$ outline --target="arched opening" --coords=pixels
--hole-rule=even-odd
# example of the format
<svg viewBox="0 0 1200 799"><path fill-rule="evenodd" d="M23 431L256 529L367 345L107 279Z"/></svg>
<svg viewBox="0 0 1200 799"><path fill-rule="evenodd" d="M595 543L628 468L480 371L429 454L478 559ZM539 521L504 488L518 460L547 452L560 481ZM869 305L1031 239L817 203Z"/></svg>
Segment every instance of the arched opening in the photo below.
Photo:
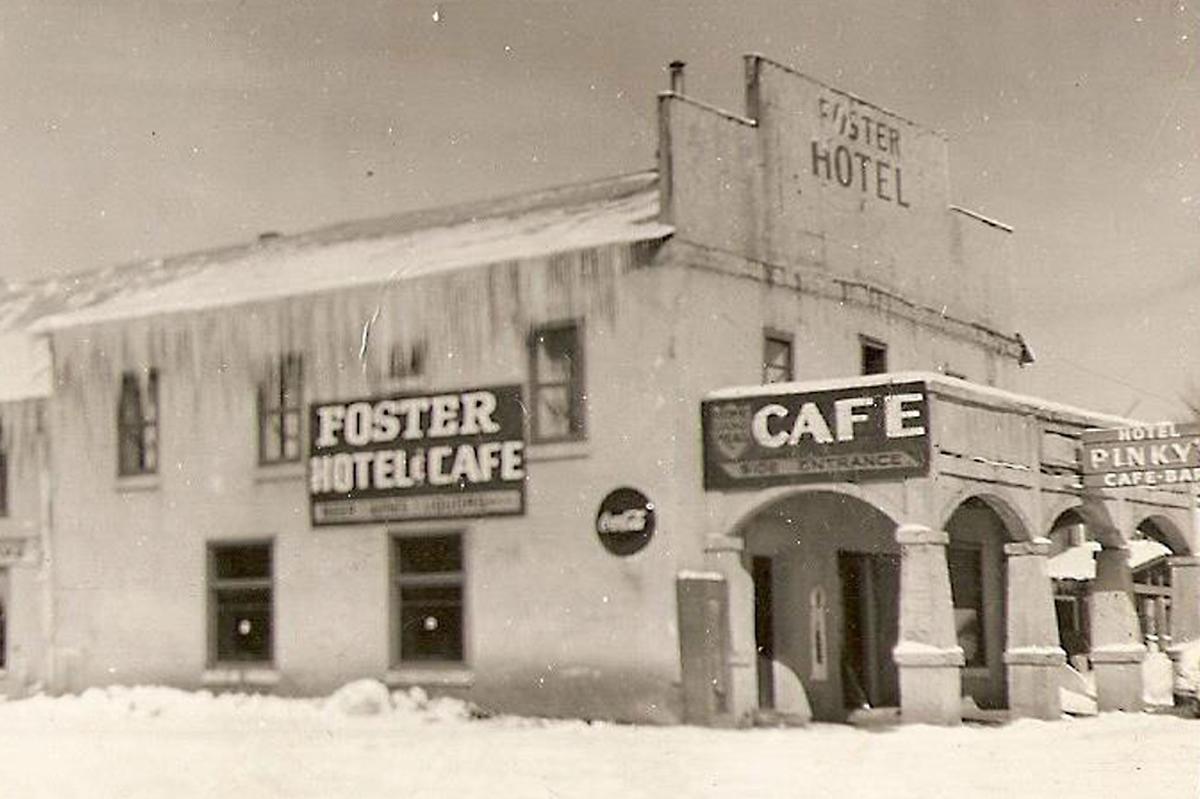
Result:
<svg viewBox="0 0 1200 799"><path fill-rule="evenodd" d="M1091 648L1091 639L1088 586L1095 577L1095 554L1102 546L1095 540L1083 515L1074 509L1067 509L1056 518L1047 537L1051 543L1047 570L1053 582L1054 599L1060 643L1072 665L1079 671L1087 671L1087 656Z"/></svg>
<svg viewBox="0 0 1200 799"><path fill-rule="evenodd" d="M1172 537L1165 528L1164 523L1148 517L1136 527L1130 542L1130 567L1132 574L1135 605L1142 639L1151 651L1164 650L1170 644L1171 584L1171 571L1168 558L1174 554L1180 554L1171 544Z"/></svg>
<svg viewBox="0 0 1200 799"><path fill-rule="evenodd" d="M959 505L944 526L949 536L947 556L957 640L964 653L962 680L963 695L971 697L980 708L1002 708L1007 706L1007 688L1005 671L1007 566L1003 545L1017 537L994 507L980 497L971 497Z"/></svg>
<svg viewBox="0 0 1200 799"><path fill-rule="evenodd" d="M744 565L753 577L755 600L755 634L760 707L786 713L801 690L817 720L840 721L858 707L896 707L899 703L899 678L891 653L898 640L899 606L899 547L895 540L896 521L866 501L834 491L810 490L788 495L752 515L738 530L745 540Z"/></svg>

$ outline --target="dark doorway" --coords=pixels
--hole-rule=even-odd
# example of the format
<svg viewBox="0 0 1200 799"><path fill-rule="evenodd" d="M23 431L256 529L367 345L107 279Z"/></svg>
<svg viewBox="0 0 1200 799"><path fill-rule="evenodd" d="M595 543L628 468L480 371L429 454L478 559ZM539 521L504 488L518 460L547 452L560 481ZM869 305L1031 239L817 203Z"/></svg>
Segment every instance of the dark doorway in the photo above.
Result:
<svg viewBox="0 0 1200 799"><path fill-rule="evenodd" d="M890 554L838 552L838 564L842 595L843 627L841 669L844 705L848 708L869 707L894 707L899 705L899 687L898 672L891 655L898 640L899 558Z"/></svg>
<svg viewBox="0 0 1200 799"><path fill-rule="evenodd" d="M755 630L756 666L758 682L758 706L765 709L774 707L774 689L773 662L775 657L774 646L774 619L772 561L770 557L755 556L752 561L752 572L755 601Z"/></svg>

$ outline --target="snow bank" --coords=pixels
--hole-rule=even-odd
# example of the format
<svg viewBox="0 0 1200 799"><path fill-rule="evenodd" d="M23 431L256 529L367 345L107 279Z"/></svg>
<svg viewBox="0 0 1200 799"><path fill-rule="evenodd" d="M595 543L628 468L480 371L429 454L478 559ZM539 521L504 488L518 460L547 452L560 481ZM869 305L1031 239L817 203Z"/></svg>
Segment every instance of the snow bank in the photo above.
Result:
<svg viewBox="0 0 1200 799"><path fill-rule="evenodd" d="M327 698L288 698L264 694L193 692L157 686L91 688L81 694L56 697L37 696L17 701L0 701L0 724L49 719L61 724L106 725L123 721L156 720L193 724L215 722L268 724L311 721L325 723L342 719L377 717L389 723L434 723L466 721L481 715L470 703L447 697L431 698L420 688L393 692L377 680L359 680L342 687Z"/></svg>

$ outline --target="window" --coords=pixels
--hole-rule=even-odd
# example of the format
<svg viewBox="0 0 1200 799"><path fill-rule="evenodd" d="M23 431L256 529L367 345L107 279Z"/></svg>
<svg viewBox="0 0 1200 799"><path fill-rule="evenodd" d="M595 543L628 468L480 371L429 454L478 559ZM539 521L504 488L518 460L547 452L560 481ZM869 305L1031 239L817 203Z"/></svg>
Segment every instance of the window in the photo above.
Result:
<svg viewBox="0 0 1200 799"><path fill-rule="evenodd" d="M272 546L270 542L210 545L209 556L210 616L210 660L215 664L238 663L270 663L273 655Z"/></svg>
<svg viewBox="0 0 1200 799"><path fill-rule="evenodd" d="M884 373L888 371L887 356L887 345L880 341L864 336L860 338L861 352L861 374L866 375Z"/></svg>
<svg viewBox="0 0 1200 799"><path fill-rule="evenodd" d="M2 425L0 425L0 517L5 517L9 515L9 470L8 453L9 447L8 438Z"/></svg>
<svg viewBox="0 0 1200 799"><path fill-rule="evenodd" d="M158 434L159 426L158 374L156 369L150 368L140 375L132 371L123 372L118 407L118 474L124 476L156 473L158 464Z"/></svg>
<svg viewBox="0 0 1200 799"><path fill-rule="evenodd" d="M427 356L427 343L422 339L409 344L397 344L393 346L389 355L389 377L393 379L407 379L420 377L424 375Z"/></svg>
<svg viewBox="0 0 1200 799"><path fill-rule="evenodd" d="M982 556L982 548L953 544L947 548L947 556L952 595L953 609L958 645L963 649L966 667L985 667L987 663L986 640L984 620L984 606Z"/></svg>
<svg viewBox="0 0 1200 799"><path fill-rule="evenodd" d="M398 537L394 539L394 596L397 633L395 643L398 661L408 663L461 663L464 658L463 590L463 567L462 536L458 534Z"/></svg>
<svg viewBox="0 0 1200 799"><path fill-rule="evenodd" d="M764 334L762 381L765 384L788 382L793 379L793 346L792 339L784 334L768 332Z"/></svg>
<svg viewBox="0 0 1200 799"><path fill-rule="evenodd" d="M260 463L267 464L297 461L301 460L301 431L303 375L303 360L301 354L289 353L271 364L270 372L264 382L260 384L258 393L259 453Z"/></svg>
<svg viewBox="0 0 1200 799"><path fill-rule="evenodd" d="M585 433L584 419L585 401L581 339L579 326L575 322L535 329L530 338L531 382L531 436L533 441L551 441L583 438Z"/></svg>
<svg viewBox="0 0 1200 799"><path fill-rule="evenodd" d="M8 596L8 571L5 569L0 569L0 670L7 668L7 618Z"/></svg>

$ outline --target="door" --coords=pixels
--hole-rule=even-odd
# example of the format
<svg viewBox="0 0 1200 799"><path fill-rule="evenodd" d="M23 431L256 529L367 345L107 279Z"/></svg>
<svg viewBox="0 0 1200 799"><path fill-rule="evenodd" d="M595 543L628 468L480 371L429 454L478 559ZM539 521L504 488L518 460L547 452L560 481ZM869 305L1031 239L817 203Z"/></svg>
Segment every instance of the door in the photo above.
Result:
<svg viewBox="0 0 1200 799"><path fill-rule="evenodd" d="M872 707L894 707L899 705L899 686L898 671L891 656L898 639L899 557L891 554L839 552L838 562L842 596L842 620L841 673L844 703L847 708Z"/></svg>

